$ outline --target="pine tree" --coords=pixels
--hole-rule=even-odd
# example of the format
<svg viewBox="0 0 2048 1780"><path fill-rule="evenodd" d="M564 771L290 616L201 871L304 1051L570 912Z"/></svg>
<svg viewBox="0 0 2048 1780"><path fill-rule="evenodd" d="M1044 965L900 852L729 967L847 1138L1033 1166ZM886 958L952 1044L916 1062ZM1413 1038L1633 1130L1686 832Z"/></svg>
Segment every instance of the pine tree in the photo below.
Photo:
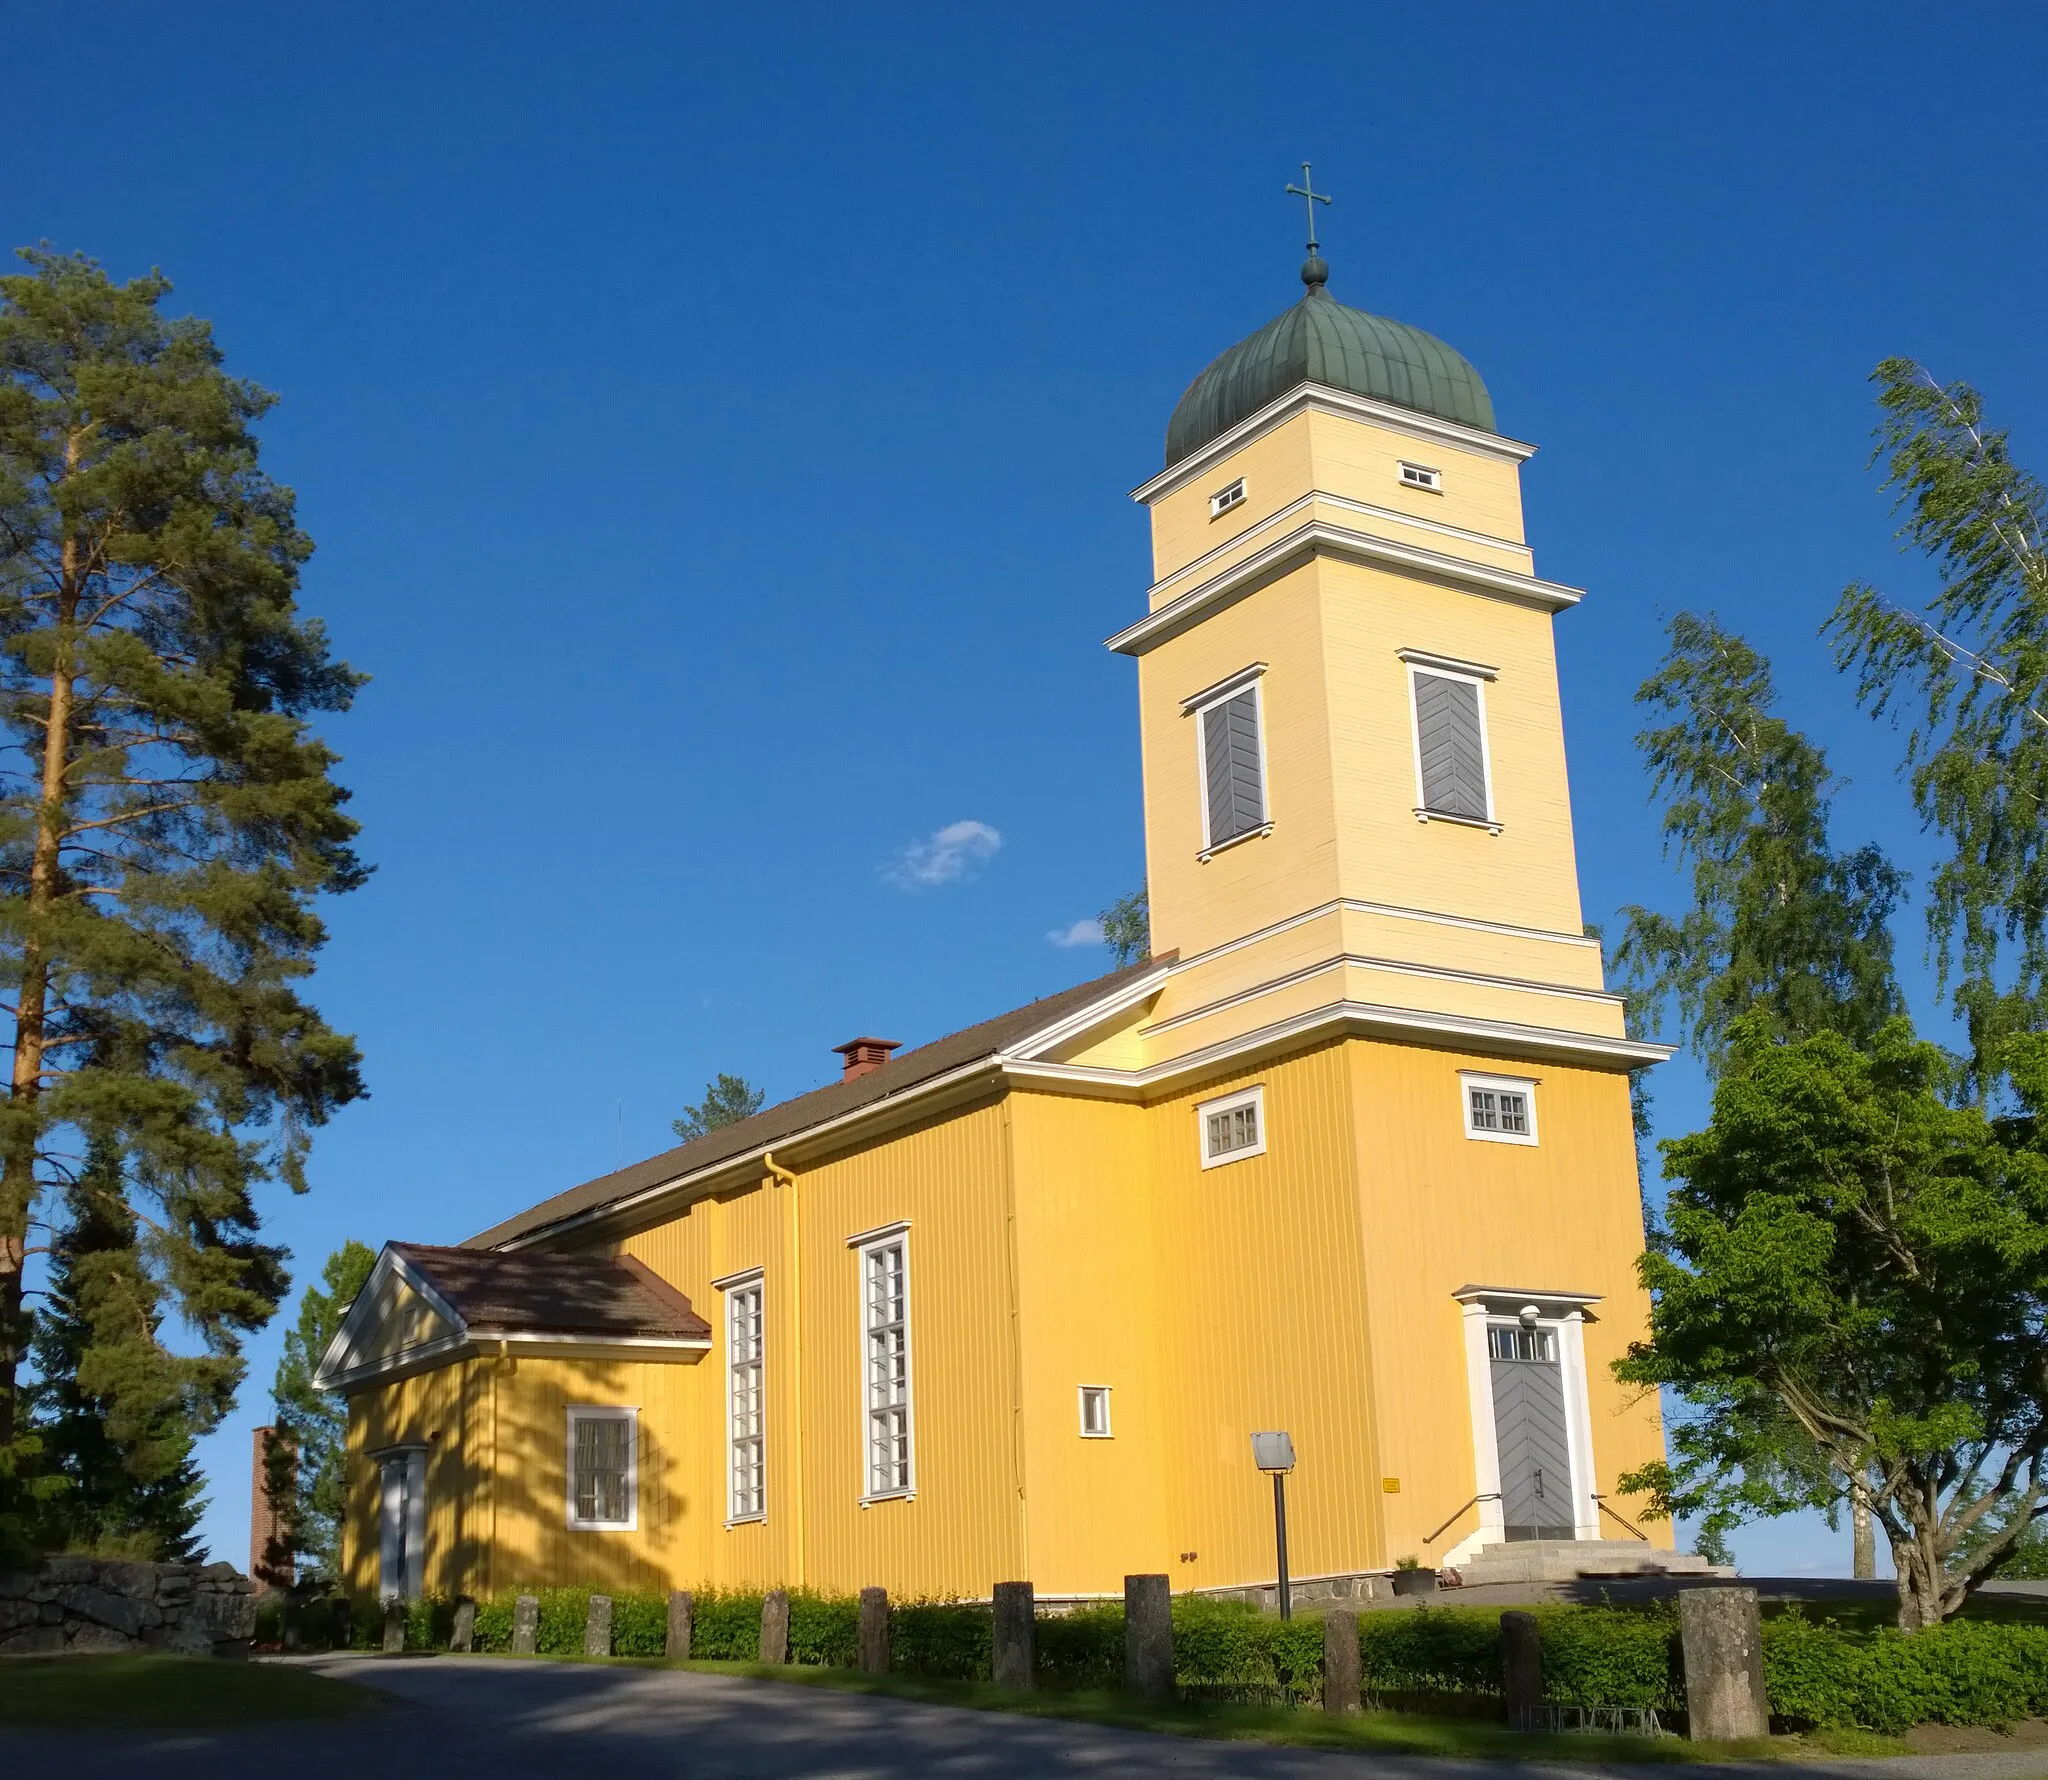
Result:
<svg viewBox="0 0 2048 1780"><path fill-rule="evenodd" d="M31 1422L41 1442L41 1470L63 1486L39 1505L34 1543L43 1548L188 1562L201 1556L194 1534L204 1506L193 1450L189 1367L159 1343L164 1287L147 1272L137 1245L137 1227L112 1170L98 1158L65 1195L67 1217L52 1250L48 1293L35 1318Z"/></svg>
<svg viewBox="0 0 2048 1780"><path fill-rule="evenodd" d="M294 605L300 569L312 547L295 522L293 496L261 471L254 428L273 398L226 373L207 324L158 312L170 285L156 273L118 286L85 257L26 250L27 272L0 279L0 930L0 1006L12 1019L12 1066L0 1115L0 1542L26 1510L16 1397L29 1231L83 1153L108 1157L136 1216L140 1265L203 1345L188 1376L192 1428L204 1431L225 1412L241 1375L240 1338L269 1320L287 1285L283 1251L262 1241L254 1188L273 1176L300 1191L310 1129L362 1090L354 1042L328 1028L298 990L325 938L313 901L363 881L330 751L308 726L312 715L346 709L359 682Z"/></svg>
<svg viewBox="0 0 2048 1780"><path fill-rule="evenodd" d="M273 1388L275 1437L266 1460L273 1501L286 1503L287 1549L271 1559L281 1571L289 1558L300 1582L326 1587L339 1578L340 1530L345 1505L344 1476L347 1410L339 1395L315 1390L312 1380L321 1358L375 1264L376 1254L365 1245L352 1239L330 1254L321 1273L325 1290L309 1286L303 1294L296 1326L287 1333Z"/></svg>
<svg viewBox="0 0 2048 1780"><path fill-rule="evenodd" d="M738 1076L722 1072L706 1085L702 1101L685 1107L683 1116L672 1121L672 1128L678 1139L688 1142L760 1112L765 1100L765 1094Z"/></svg>

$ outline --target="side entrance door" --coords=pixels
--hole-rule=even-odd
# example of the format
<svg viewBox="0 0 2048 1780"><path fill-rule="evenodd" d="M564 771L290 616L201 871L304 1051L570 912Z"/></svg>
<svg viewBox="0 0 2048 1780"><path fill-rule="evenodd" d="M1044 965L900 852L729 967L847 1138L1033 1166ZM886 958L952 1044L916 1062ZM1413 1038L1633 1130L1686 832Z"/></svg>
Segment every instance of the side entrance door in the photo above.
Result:
<svg viewBox="0 0 2048 1780"><path fill-rule="evenodd" d="M1487 1331L1505 1538L1509 1540L1573 1539L1572 1484L1563 1382L1555 1331L1512 1323L1491 1323Z"/></svg>
<svg viewBox="0 0 2048 1780"><path fill-rule="evenodd" d="M425 1505L425 1451L417 1448L394 1451L382 1459L380 1482L380 1598L415 1599L423 1592Z"/></svg>

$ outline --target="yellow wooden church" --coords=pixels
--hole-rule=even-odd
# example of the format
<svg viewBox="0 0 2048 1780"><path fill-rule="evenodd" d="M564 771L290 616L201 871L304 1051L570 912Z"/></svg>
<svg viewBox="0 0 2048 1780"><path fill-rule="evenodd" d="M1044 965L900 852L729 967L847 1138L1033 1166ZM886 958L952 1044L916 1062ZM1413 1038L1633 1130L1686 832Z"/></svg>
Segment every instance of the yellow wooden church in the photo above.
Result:
<svg viewBox="0 0 2048 1780"><path fill-rule="evenodd" d="M1641 1543L1616 1479L1664 1452L1657 1400L1616 1384L1609 1367L1647 1323L1628 1074L1669 1054L1629 1036L1579 902L1552 622L1582 595L1538 576L1524 534L1518 470L1535 448L1502 434L1479 374L1441 340L1336 302L1312 250L1302 299L1202 371L1170 418L1163 468L1134 492L1151 516L1155 575L1141 613L1107 645L1137 661L1152 957L914 1050L865 1036L842 1046L844 1078L691 1143L556 1195L452 1249L391 1242L324 1359L320 1381L349 1399L345 1565L352 1587L394 1595L566 1584L653 1588L763 1585L986 1597L995 1580L1031 1579L1042 1598L1116 1593L1128 1572L1165 1571L1176 1589L1242 1589L1275 1577L1271 1496L1249 1436L1290 1432L1292 1569L1338 1590L1411 1557L1430 1567L1482 1565L1523 1541Z"/></svg>

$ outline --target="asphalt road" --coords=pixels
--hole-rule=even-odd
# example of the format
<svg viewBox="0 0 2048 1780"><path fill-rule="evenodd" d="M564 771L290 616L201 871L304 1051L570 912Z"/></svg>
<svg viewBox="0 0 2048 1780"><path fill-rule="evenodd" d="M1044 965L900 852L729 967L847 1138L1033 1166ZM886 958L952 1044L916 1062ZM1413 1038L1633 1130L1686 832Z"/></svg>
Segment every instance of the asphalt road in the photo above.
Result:
<svg viewBox="0 0 2048 1780"><path fill-rule="evenodd" d="M2048 1776L2048 1751L1823 1763L1616 1768L1406 1756L1354 1756L1151 1735L1046 1719L933 1706L685 1671L484 1659L387 1659L347 1656L298 1660L397 1696L397 1709L360 1721L290 1724L225 1733L0 1733L0 1774L47 1775L66 1780L367 1780L827 1780L1038 1780L1045 1775L1090 1780L1221 1780L1553 1780L1576 1773L1730 1780L1824 1776L1852 1780L2031 1780Z"/></svg>

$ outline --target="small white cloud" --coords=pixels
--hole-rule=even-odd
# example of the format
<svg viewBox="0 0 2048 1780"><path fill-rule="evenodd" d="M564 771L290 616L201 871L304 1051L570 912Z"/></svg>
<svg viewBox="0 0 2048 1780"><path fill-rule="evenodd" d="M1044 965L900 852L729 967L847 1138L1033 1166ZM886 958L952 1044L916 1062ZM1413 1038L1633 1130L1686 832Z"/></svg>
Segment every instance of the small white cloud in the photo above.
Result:
<svg viewBox="0 0 2048 1780"><path fill-rule="evenodd" d="M1066 928L1048 932L1047 939L1053 946L1064 948L1072 948L1102 944L1105 938L1099 918L1080 918Z"/></svg>
<svg viewBox="0 0 2048 1780"><path fill-rule="evenodd" d="M947 824L925 839L910 843L882 869L884 880L899 888L912 891L957 882L972 876L1002 846L1002 834L988 823L970 819Z"/></svg>

